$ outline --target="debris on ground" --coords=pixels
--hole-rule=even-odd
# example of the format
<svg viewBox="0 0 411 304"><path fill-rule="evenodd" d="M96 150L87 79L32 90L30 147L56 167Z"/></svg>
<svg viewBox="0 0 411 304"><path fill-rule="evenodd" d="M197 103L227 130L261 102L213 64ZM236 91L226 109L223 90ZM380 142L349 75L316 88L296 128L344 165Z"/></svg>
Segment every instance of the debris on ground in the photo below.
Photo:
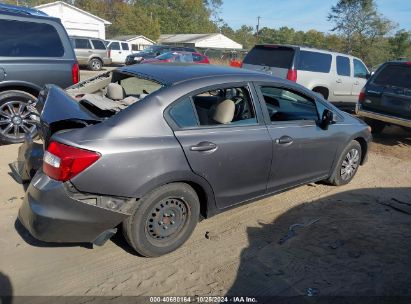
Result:
<svg viewBox="0 0 411 304"><path fill-rule="evenodd" d="M298 228L304 228L309 226L319 221L321 219L319 218L318 218L306 224L299 224L299 223L291 225L288 230L288 232L284 237L279 240L278 244L282 245L284 243L289 239L297 235L296 231L294 231Z"/></svg>

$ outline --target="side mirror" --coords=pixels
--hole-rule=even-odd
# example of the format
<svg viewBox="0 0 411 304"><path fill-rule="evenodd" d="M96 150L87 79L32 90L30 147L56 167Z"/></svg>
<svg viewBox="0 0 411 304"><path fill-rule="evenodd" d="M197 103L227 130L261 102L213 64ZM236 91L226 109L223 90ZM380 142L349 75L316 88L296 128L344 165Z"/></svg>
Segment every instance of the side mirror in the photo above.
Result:
<svg viewBox="0 0 411 304"><path fill-rule="evenodd" d="M323 112L322 117L320 123L320 127L325 130L327 130L330 124L336 123L335 122L335 120L334 113L328 109L325 109Z"/></svg>

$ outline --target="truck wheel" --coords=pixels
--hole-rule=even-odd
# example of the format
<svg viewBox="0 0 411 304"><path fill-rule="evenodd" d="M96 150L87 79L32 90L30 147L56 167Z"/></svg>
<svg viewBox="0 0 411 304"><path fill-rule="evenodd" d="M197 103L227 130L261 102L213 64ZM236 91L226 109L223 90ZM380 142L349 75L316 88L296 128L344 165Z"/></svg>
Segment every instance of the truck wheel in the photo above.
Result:
<svg viewBox="0 0 411 304"><path fill-rule="evenodd" d="M123 222L123 232L126 239L129 244L135 251L144 256L149 257L159 256L175 250L183 244L191 235L198 221L200 209L200 205L198 197L193 188L184 183L172 183L160 187L152 191L138 201L132 215Z"/></svg>
<svg viewBox="0 0 411 304"><path fill-rule="evenodd" d="M101 70L103 65L102 61L100 59L96 58L92 58L89 62L88 66L90 70L97 71Z"/></svg>
<svg viewBox="0 0 411 304"><path fill-rule="evenodd" d="M327 182L333 185L338 186L348 184L352 180L356 173L360 165L362 154L361 146L358 141L352 140L342 153L333 172L331 176Z"/></svg>
<svg viewBox="0 0 411 304"><path fill-rule="evenodd" d="M365 121L371 128L372 135L373 134L380 134L382 132L386 125L385 123L376 120L370 119L365 119Z"/></svg>
<svg viewBox="0 0 411 304"><path fill-rule="evenodd" d="M13 90L5 91L0 93L0 142L8 144L24 142L26 135L34 138L37 134L36 120L33 120L32 114L28 108L28 102L36 102L36 98L32 95L23 91Z"/></svg>

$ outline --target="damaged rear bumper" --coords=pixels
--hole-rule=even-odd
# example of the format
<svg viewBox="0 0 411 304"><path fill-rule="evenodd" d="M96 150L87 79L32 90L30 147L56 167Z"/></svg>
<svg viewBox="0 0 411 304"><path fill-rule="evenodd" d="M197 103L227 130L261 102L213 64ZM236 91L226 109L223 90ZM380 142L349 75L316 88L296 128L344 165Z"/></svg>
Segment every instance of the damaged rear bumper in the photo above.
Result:
<svg viewBox="0 0 411 304"><path fill-rule="evenodd" d="M33 179L27 191L22 205L19 211L18 217L22 224L30 233L34 237L39 240L47 242L88 242L101 245L115 233L115 227L128 217L132 204L132 200L111 198L92 195L86 195L75 191L75 188L70 189L71 184L59 182L51 179L40 170Z"/></svg>

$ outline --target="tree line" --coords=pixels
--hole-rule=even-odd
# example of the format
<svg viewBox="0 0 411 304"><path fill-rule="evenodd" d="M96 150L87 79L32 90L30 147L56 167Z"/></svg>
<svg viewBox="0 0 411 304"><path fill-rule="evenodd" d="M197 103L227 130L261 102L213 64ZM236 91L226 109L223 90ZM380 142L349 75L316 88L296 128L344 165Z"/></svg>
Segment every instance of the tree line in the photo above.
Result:
<svg viewBox="0 0 411 304"><path fill-rule="evenodd" d="M328 19L330 23L331 33L325 33L312 29L305 31L297 31L289 27L272 28L262 27L257 34L253 26L244 25L237 29L231 27L218 16L223 0L64 0L68 3L87 11L111 22L107 29L107 37L111 38L117 35L140 34L157 41L160 34L197 33L212 33L219 32L242 44L245 49L249 49L257 43L295 44L308 46L351 54L362 58L369 67L371 67L388 60L411 57L411 31L398 28L394 22L386 18L379 12L374 0L338 0L336 4L331 7ZM7 0L7 3L31 6L52 2L52 0Z"/></svg>

